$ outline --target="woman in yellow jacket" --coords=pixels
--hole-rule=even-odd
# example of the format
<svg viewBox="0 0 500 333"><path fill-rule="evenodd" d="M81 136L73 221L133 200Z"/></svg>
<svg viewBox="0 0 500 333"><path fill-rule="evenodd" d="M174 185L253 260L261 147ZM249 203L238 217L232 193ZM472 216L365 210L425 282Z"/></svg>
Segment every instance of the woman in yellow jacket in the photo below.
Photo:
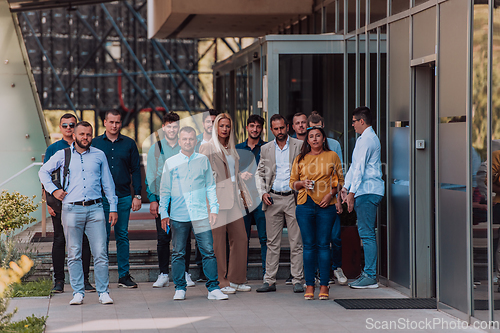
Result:
<svg viewBox="0 0 500 333"><path fill-rule="evenodd" d="M306 130L307 134L300 153L293 163L290 181L290 187L299 192L297 200L296 217L302 235L305 278L307 287L304 295L305 299L314 299L315 271L319 266L320 276L320 288L319 299L329 299L329 293L328 287L330 267L330 238L333 225L337 215L336 196L344 180L340 160L337 154L329 149L324 130L320 127L311 127ZM342 208L339 203L338 210Z"/></svg>

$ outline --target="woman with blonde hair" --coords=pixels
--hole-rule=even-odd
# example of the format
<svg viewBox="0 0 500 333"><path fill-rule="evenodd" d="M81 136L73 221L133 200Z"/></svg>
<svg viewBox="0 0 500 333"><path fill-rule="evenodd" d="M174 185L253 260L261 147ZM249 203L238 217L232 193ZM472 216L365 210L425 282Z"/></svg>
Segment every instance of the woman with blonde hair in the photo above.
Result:
<svg viewBox="0 0 500 333"><path fill-rule="evenodd" d="M208 157L213 171L216 184L216 190L219 207L219 213L216 221L212 228L214 250L217 261L218 273L221 291L227 294L239 291L250 291L251 287L244 284L246 280L247 258L247 237L243 218L244 204L248 205L250 198L247 194L246 187L242 181L239 169L239 156L235 147L233 122L229 114L221 113L216 118L213 125L212 138L209 142L200 146L200 153ZM229 261L227 260L226 247L226 232L229 240Z"/></svg>

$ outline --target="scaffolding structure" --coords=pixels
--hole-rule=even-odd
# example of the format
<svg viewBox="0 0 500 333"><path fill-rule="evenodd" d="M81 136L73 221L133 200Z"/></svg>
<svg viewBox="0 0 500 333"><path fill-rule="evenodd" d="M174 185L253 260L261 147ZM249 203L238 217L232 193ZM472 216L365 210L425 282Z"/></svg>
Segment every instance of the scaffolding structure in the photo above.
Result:
<svg viewBox="0 0 500 333"><path fill-rule="evenodd" d="M73 110L81 119L84 110L94 110L96 133L98 120L107 109L115 108L124 112L123 122L126 127L132 120L135 125L135 139L138 137L138 112L150 112L150 128L153 133L153 117L157 116L161 118L164 112L173 111L186 111L193 113L210 108L200 95L199 90L206 90L199 78L198 64L205 54L198 55L198 39L147 39L146 8L147 0L134 0L95 5L22 12L18 13L19 22L24 38L43 110Z"/></svg>

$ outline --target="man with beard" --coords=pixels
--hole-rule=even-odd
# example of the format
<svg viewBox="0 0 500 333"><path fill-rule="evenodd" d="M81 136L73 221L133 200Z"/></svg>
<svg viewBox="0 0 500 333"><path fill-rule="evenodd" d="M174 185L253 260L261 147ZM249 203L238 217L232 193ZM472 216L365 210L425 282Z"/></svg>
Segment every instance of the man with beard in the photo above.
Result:
<svg viewBox="0 0 500 333"><path fill-rule="evenodd" d="M289 183L293 162L300 152L303 141L288 137L288 125L284 117L275 113L270 120L271 130L275 137L273 141L266 144L261 148L261 155L256 176L256 186L263 203L262 208L265 213L266 220L267 246L266 270L263 286L255 291L260 292L267 292L276 291L276 275L278 271L282 230L286 220L290 249L291 273L294 292L299 293L304 291L302 283L303 277L303 249L300 231L295 214L296 205L292 189L290 188Z"/></svg>
<svg viewBox="0 0 500 333"><path fill-rule="evenodd" d="M147 160L146 181L146 188L150 205L150 213L155 217L157 234L157 250L160 274L158 276L157 281L153 284L153 288L161 288L169 285L169 264L170 250L171 234L161 227L161 220L159 212L160 190L160 184L164 165L166 160L171 157L178 154L181 148L178 143L179 122L180 118L178 114L173 112L165 113L163 118L162 131L164 137L149 149ZM189 261L190 256L187 256L185 274L187 285L190 287L195 285L188 272L190 262ZM188 236L186 248L190 254L191 246L191 238Z"/></svg>
<svg viewBox="0 0 500 333"><path fill-rule="evenodd" d="M186 239L191 236L191 230L194 230L195 237L203 257L205 274L208 278L206 285L208 292L208 299L221 300L229 299L227 295L223 294L220 290L217 271L217 260L214 253L212 232L211 227L216 221L219 210L216 193L216 188L211 167L208 158L201 154L194 152L197 141L195 131L191 126L181 128L179 142L181 149L180 153L168 159L165 164L160 191L160 208L162 228L167 231L167 225L172 228L173 249L172 260L172 274L176 289L173 300L184 300L186 293L186 282L184 274L186 250L185 249ZM207 209L207 202L209 202L210 214ZM167 210L171 206L171 213Z"/></svg>
<svg viewBox="0 0 500 333"><path fill-rule="evenodd" d="M65 253L65 241L61 218L60 205L58 211L54 210L48 203L47 207L49 213L52 217L53 229L54 232L52 250L52 259L55 283L51 293L60 293L64 292L64 287L65 275L64 271ZM73 135L75 126L77 122L76 118L73 114L67 113L60 118L59 128L62 135L62 139L52 144L47 148L44 159L44 164L58 151L69 147L74 142ZM97 290L89 283L89 276L90 260L91 254L87 237L84 233L83 239L82 252L82 260L84 275L84 284L86 292L94 292Z"/></svg>
<svg viewBox="0 0 500 333"><path fill-rule="evenodd" d="M130 214L130 210L135 211L139 210L142 204L141 191L142 187L141 182L140 159L138 150L135 141L128 137L121 134L122 120L121 114L118 110L112 109L105 112L104 126L106 130L104 134L94 139L91 145L105 152L109 164L118 198L118 220L114 226L114 232L116 243L118 270L118 286L128 288L137 288L137 284L130 275L129 270L130 266L129 261L129 244L128 229ZM103 205L106 217L109 213L110 207L108 201L103 196ZM111 227L106 222L107 238L108 249ZM134 195L132 198L130 187L132 182Z"/></svg>
<svg viewBox="0 0 500 333"><path fill-rule="evenodd" d="M211 140L212 136L212 132L213 124L217 115L218 115L218 111L214 109L209 109L208 111L204 112L202 117L203 123L204 132L199 134L197 137L198 142L195 148L195 151L198 152L201 145Z"/></svg>
<svg viewBox="0 0 500 333"><path fill-rule="evenodd" d="M304 141L306 137L307 129L307 117L304 113L298 112L299 113L295 113L292 119L292 127L295 132L291 137L296 138L302 141Z"/></svg>
<svg viewBox="0 0 500 333"><path fill-rule="evenodd" d="M260 202L253 210L245 207L246 213L244 219L248 240L250 240L252 220L254 221L257 228L261 249L261 257L263 273L265 275L266 263L267 244L266 229L266 221L264 212L262 210L262 203L259 199L254 176L256 172L255 166L259 164L261 148L266 142L261 139L261 135L263 130L264 120L261 116L253 114L247 120L247 124L246 128L248 135L248 139L236 146L240 157L240 170L246 170L241 175L246 185L252 196L253 202Z"/></svg>
<svg viewBox="0 0 500 333"><path fill-rule="evenodd" d="M75 142L70 146L71 156L69 166L68 181L63 184L63 189L58 189L52 181L51 173L65 164L65 150L59 150L40 168L39 177L46 190L62 202L62 221L68 254L68 268L73 295L70 305L82 305L85 293L81 254L83 234L87 235L94 259L94 272L97 291L99 295L99 302L103 304L112 304L113 300L109 297L108 286L109 282L108 271L108 259L106 247L106 229L101 190L103 191L110 205L109 221L113 227L117 220L117 198L112 177L105 154L100 150L91 146L92 138L92 127L90 123L83 121L76 124L73 136Z"/></svg>

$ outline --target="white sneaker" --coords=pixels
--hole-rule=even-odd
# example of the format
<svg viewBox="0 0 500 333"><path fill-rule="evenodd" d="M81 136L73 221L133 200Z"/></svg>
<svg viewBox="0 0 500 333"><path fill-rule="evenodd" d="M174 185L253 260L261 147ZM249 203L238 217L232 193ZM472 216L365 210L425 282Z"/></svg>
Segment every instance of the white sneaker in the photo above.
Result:
<svg viewBox="0 0 500 333"><path fill-rule="evenodd" d="M174 296L173 295L173 300L185 300L186 291L184 290L176 290Z"/></svg>
<svg viewBox="0 0 500 333"><path fill-rule="evenodd" d="M337 280L338 281L340 285L346 285L348 280L347 279L343 272L342 268L338 267L334 272L334 275Z"/></svg>
<svg viewBox="0 0 500 333"><path fill-rule="evenodd" d="M187 287L193 287L195 286L195 282L193 282L191 278L191 274L190 274L186 272L185 273L185 277L187 285Z"/></svg>
<svg viewBox="0 0 500 333"><path fill-rule="evenodd" d="M236 290L233 288L229 286L227 287L221 288L220 291L225 294L232 294L236 293Z"/></svg>
<svg viewBox="0 0 500 333"><path fill-rule="evenodd" d="M168 288L169 284L169 278L168 274L159 273L157 280L153 285L153 288L159 288L167 286Z"/></svg>
<svg viewBox="0 0 500 333"><path fill-rule="evenodd" d="M105 292L103 293L101 293L99 297L99 302L104 305L107 304L113 304L113 300L110 298L109 293Z"/></svg>
<svg viewBox="0 0 500 333"><path fill-rule="evenodd" d="M236 291L247 292L251 291L251 287L247 285L241 284L235 284L230 282L230 287L236 290Z"/></svg>
<svg viewBox="0 0 500 333"><path fill-rule="evenodd" d="M73 299L68 303L71 305L81 305L83 302L84 295L81 293L76 293L73 295Z"/></svg>
<svg viewBox="0 0 500 333"><path fill-rule="evenodd" d="M208 299L211 300L226 300L229 298L228 295L224 294L220 289L215 289L215 290L208 292Z"/></svg>

